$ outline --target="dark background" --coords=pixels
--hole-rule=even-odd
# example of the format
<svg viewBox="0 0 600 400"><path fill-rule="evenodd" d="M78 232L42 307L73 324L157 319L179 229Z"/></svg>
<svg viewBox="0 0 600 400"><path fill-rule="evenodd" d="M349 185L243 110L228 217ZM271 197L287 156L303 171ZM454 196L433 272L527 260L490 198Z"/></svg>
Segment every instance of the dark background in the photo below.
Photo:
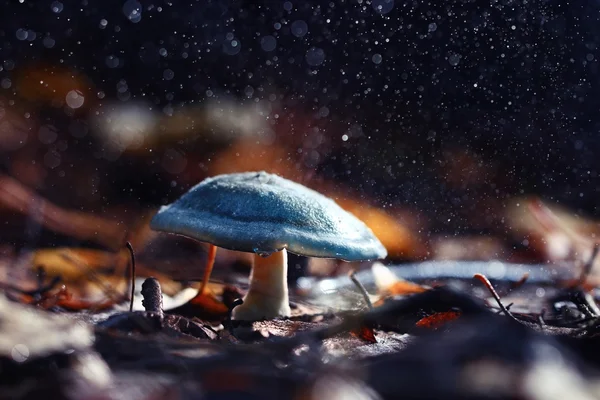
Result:
<svg viewBox="0 0 600 400"><path fill-rule="evenodd" d="M495 163L494 178L479 185L480 190L493 193L497 185L503 185L502 196L535 193L597 216L599 129L598 41L600 30L600 5L589 1L449 1L431 2L378 0L374 1L142 1L141 14L133 12L139 3L128 1L3 1L0 10L0 79L9 78L25 65L37 62L65 65L84 73L107 98L132 99L143 97L161 108L203 101L208 95L266 98L273 92L281 96L284 111L301 109L314 120L315 127L335 120L352 132L350 139L314 167L324 176L348 183L376 197L381 203L392 202L443 213L479 196L478 190L450 187L437 176L444 170L443 151L454 147L477 153L484 163ZM128 160L120 160L113 167L123 172L113 179L115 185L138 188L123 196L134 196L142 202L159 203L165 199L155 193L171 189L164 180L147 177L158 190L145 192L126 171ZM48 114L60 130L66 118ZM15 84L2 90L6 97L16 96ZM22 30L36 32L24 39ZM300 129L291 135L308 135ZM326 135L344 133L324 130ZM127 89L119 93L125 81Z"/></svg>

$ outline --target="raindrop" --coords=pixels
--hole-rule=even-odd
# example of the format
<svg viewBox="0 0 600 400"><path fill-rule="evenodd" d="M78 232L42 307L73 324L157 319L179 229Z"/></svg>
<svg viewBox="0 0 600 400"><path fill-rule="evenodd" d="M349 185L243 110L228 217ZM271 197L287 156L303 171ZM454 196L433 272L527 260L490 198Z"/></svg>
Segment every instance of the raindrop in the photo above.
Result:
<svg viewBox="0 0 600 400"><path fill-rule="evenodd" d="M126 81L122 79L122 80L119 81L116 86L118 94L119 93L124 93L128 91L128 85Z"/></svg>
<svg viewBox="0 0 600 400"><path fill-rule="evenodd" d="M460 54L452 53L448 58L449 63L453 66L454 66L458 65L462 57Z"/></svg>
<svg viewBox="0 0 600 400"><path fill-rule="evenodd" d="M269 52L275 50L276 46L277 46L277 42L276 38L270 35L266 36L264 36L261 40L261 48L265 51Z"/></svg>
<svg viewBox="0 0 600 400"><path fill-rule="evenodd" d="M165 69L163 73L163 78L166 80L170 80L174 78L175 72L170 69Z"/></svg>
<svg viewBox="0 0 600 400"><path fill-rule="evenodd" d="M187 159L184 153L172 148L170 148L165 151L163 158L162 163L163 168L168 172L172 174L178 174L182 173L185 169L187 165Z"/></svg>
<svg viewBox="0 0 600 400"><path fill-rule="evenodd" d="M99 24L101 29L103 29L107 26L108 22L106 19L101 19Z"/></svg>
<svg viewBox="0 0 600 400"><path fill-rule="evenodd" d="M130 21L134 23L138 23L141 19L142 15L142 7L140 3L136 0L127 0L124 4L122 9L124 14Z"/></svg>
<svg viewBox="0 0 600 400"><path fill-rule="evenodd" d="M54 13L58 13L57 14L62 12L64 7L62 3L58 1L54 1L51 5L51 9Z"/></svg>
<svg viewBox="0 0 600 400"><path fill-rule="evenodd" d="M159 51L160 56L165 57L169 54L168 53L166 49L164 48L160 48Z"/></svg>
<svg viewBox="0 0 600 400"><path fill-rule="evenodd" d="M45 47L49 49L54 47L55 43L56 43L54 39L48 36L44 38L42 42L44 46Z"/></svg>
<svg viewBox="0 0 600 400"><path fill-rule="evenodd" d="M292 10L293 6L292 2L286 1L283 6L284 10L288 11L288 12Z"/></svg>
<svg viewBox="0 0 600 400"><path fill-rule="evenodd" d="M76 109L81 107L84 103L85 99L83 95L80 91L76 90L72 90L67 93L66 98L66 102L69 107L73 109Z"/></svg>
<svg viewBox="0 0 600 400"><path fill-rule="evenodd" d="M301 38L305 36L308 32L308 26L306 22L302 20L295 20L291 25L291 31L293 35L299 38Z"/></svg>
<svg viewBox="0 0 600 400"><path fill-rule="evenodd" d="M435 23L430 23L428 26L428 31L431 32L435 32L437 29L437 24Z"/></svg>
<svg viewBox="0 0 600 400"><path fill-rule="evenodd" d="M342 139L344 142L348 141L349 138L347 134L343 134L345 135L342 135Z"/></svg>
<svg viewBox="0 0 600 400"><path fill-rule="evenodd" d="M11 353L11 355L14 361L21 363L25 362L29 357L30 353L29 349L26 345L22 344L17 344L12 348ZM24 1L20 1L21 3Z"/></svg>
<svg viewBox="0 0 600 400"><path fill-rule="evenodd" d="M307 51L306 56L306 62L311 66L318 66L322 64L324 62L325 58L325 53L323 49L315 47L312 47Z"/></svg>
<svg viewBox="0 0 600 400"><path fill-rule="evenodd" d="M24 29L18 29L16 32L16 38L19 40L26 40L28 35L28 31Z"/></svg>
<svg viewBox="0 0 600 400"><path fill-rule="evenodd" d="M239 40L235 38L231 39L233 40L228 40L223 43L223 52L226 54L231 55L235 55L239 53L241 49L241 44Z"/></svg>
<svg viewBox="0 0 600 400"><path fill-rule="evenodd" d="M46 153L43 158L44 165L49 168L53 169L59 166L61 162L61 157L59 153L55 150L51 150Z"/></svg>
<svg viewBox="0 0 600 400"><path fill-rule="evenodd" d="M46 125L48 126L44 126L40 127L38 134L38 138L41 143L47 145L54 143L58 137L57 130L54 126L50 125Z"/></svg>
<svg viewBox="0 0 600 400"><path fill-rule="evenodd" d="M380 64L382 61L382 55L377 53L372 56L372 62L376 64Z"/></svg>
<svg viewBox="0 0 600 400"><path fill-rule="evenodd" d="M4 89L8 89L11 87L12 83L11 79L7 78L5 78L0 81L0 87L2 87Z"/></svg>
<svg viewBox="0 0 600 400"><path fill-rule="evenodd" d="M88 128L87 124L83 121L79 120L74 120L69 126L68 130L71 135L76 138L82 138L86 136L88 132Z"/></svg>
<svg viewBox="0 0 600 400"><path fill-rule="evenodd" d="M118 67L120 62L119 58L113 55L109 55L108 57L107 55L105 62L107 67L110 68L116 68Z"/></svg>
<svg viewBox="0 0 600 400"><path fill-rule="evenodd" d="M394 0L373 0L372 2L372 6L375 11L380 14L386 14L393 10L394 6Z"/></svg>

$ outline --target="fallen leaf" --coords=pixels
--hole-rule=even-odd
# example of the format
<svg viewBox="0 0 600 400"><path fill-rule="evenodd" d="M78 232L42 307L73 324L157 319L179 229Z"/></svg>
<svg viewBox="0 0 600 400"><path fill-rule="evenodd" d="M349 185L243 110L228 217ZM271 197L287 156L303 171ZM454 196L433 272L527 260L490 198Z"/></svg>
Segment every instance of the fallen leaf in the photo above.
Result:
<svg viewBox="0 0 600 400"><path fill-rule="evenodd" d="M374 330L371 328L363 325L363 326L357 329L352 330L350 333L354 336L366 342L371 343L377 343L377 339L376 339Z"/></svg>
<svg viewBox="0 0 600 400"><path fill-rule="evenodd" d="M211 314L222 316L228 313L228 309L225 304L221 301L211 292L206 292L208 293L196 295L190 302L190 303L201 308L205 312Z"/></svg>
<svg viewBox="0 0 600 400"><path fill-rule="evenodd" d="M63 283L72 284L83 284L93 282L98 282L100 287L108 285L120 292L130 285L129 277L130 259L130 253L126 248L116 252L110 252L94 249L61 247L48 249L39 249L33 252L30 263L33 268L43 267L45 273L48 279L52 279L57 276L61 277ZM165 294L173 295L183 290L183 284L174 281L167 276L138 263L136 273L137 277L148 277L152 276L158 279ZM100 285L103 281L106 285Z"/></svg>
<svg viewBox="0 0 600 400"><path fill-rule="evenodd" d="M457 311L447 311L443 312L439 312L423 318L416 322L416 326L422 328L437 329L450 322L455 320L460 317L461 313Z"/></svg>
<svg viewBox="0 0 600 400"><path fill-rule="evenodd" d="M402 279L397 276L386 266L379 262L375 262L372 266L372 271L377 288L380 293L384 295L399 296L421 293L429 290L429 287L421 285Z"/></svg>
<svg viewBox="0 0 600 400"><path fill-rule="evenodd" d="M123 246L126 234L125 228L117 222L83 212L64 209L48 201L13 178L0 174L0 209L5 208L12 212L16 212L24 215L36 222L55 232L64 234L77 239L94 242L112 249L117 249Z"/></svg>

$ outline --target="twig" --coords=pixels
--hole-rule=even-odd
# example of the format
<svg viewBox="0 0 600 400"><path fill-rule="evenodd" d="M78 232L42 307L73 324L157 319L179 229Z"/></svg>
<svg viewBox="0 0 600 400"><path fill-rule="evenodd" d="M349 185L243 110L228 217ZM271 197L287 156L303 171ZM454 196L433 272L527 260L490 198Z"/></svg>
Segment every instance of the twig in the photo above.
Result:
<svg viewBox="0 0 600 400"><path fill-rule="evenodd" d="M500 298L490 281L483 275L478 273L474 275L474 278L482 282L490 292L498 304L500 308L505 314L516 322L520 322L502 303Z"/></svg>
<svg viewBox="0 0 600 400"><path fill-rule="evenodd" d="M133 307L135 291L135 279L136 275L135 262L135 257L133 247L129 241L127 243L126 241L126 246L130 253L131 259L131 289L130 308L130 312L134 311L133 310ZM161 294L161 299L162 299L162 295ZM159 285L159 289L160 291L160 287ZM162 300L161 301L162 304Z"/></svg>
<svg viewBox="0 0 600 400"><path fill-rule="evenodd" d="M505 306L507 310L511 310L509 309L515 304L511 302L510 304L509 302L509 304ZM496 314L500 314L503 313L503 309L502 311L501 309L496 311Z"/></svg>
<svg viewBox="0 0 600 400"><path fill-rule="evenodd" d="M373 305L371 301L368 293L364 286L358 279L355 274L356 274L356 270L352 270L349 275L350 278L362 295L369 309L371 310L373 309Z"/></svg>
<svg viewBox="0 0 600 400"><path fill-rule="evenodd" d="M582 286L585 282L587 280L587 276L589 275L594 264L594 262L597 257L600 247L598 243L596 243L593 248L592 253L590 257L583 267L578 281L577 286Z"/></svg>

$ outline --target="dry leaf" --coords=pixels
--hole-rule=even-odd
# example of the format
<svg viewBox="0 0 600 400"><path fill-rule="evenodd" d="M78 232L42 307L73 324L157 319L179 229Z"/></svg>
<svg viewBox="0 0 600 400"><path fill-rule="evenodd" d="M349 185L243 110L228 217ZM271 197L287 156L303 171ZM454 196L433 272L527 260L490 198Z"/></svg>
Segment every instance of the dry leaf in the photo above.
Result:
<svg viewBox="0 0 600 400"><path fill-rule="evenodd" d="M364 325L359 328L353 330L349 333L354 336L366 342L371 343L377 343L377 340L373 329Z"/></svg>
<svg viewBox="0 0 600 400"><path fill-rule="evenodd" d="M421 293L429 289L428 287L404 280L398 277L387 267L379 262L375 262L372 267L372 271L377 288L380 293L385 295L398 296Z"/></svg>
<svg viewBox="0 0 600 400"><path fill-rule="evenodd" d="M0 210L3 206L10 211L22 214L51 230L78 239L94 242L112 249L117 249L123 246L126 233L125 228L117 222L93 215L77 211L63 209L45 199L13 178L0 174Z"/></svg>
<svg viewBox="0 0 600 400"><path fill-rule="evenodd" d="M211 292L207 291L207 293L201 295L199 294L192 299L189 303L200 308L201 308L203 314L206 313L217 316L223 316L228 313L228 309L226 305L221 301Z"/></svg>
<svg viewBox="0 0 600 400"><path fill-rule="evenodd" d="M422 328L437 329L441 327L449 322L453 321L460 317L461 313L456 311L448 311L444 312L439 312L423 318L419 320L416 324L416 326Z"/></svg>

